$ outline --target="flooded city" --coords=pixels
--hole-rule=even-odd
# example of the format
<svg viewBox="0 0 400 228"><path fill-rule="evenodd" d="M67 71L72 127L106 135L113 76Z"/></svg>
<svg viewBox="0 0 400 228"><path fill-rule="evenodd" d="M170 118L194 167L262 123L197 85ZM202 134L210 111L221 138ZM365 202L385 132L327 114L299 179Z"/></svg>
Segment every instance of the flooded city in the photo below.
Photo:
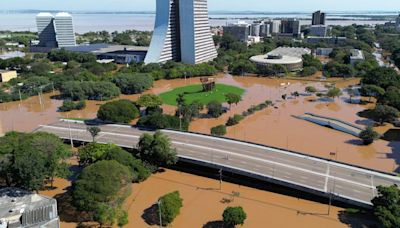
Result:
<svg viewBox="0 0 400 228"><path fill-rule="evenodd" d="M399 152L394 149L399 143L379 140L368 146L362 145L362 141L351 135L311 123L295 117L307 113L311 113L339 119L364 127L372 122L357 115L357 113L373 106L372 104L363 105L355 104L350 104L348 96L344 93L341 97L334 100L324 100L314 96L305 96L305 87L314 86L320 91L326 91L325 86L333 83L338 87L344 89L359 83L359 79L335 79L335 81L319 81L314 77L299 81L286 79L278 79L251 77L233 77L229 75L221 75L216 77L218 83L236 86L246 90L241 102L237 105L233 105L224 115L216 119L201 118L192 121L189 131L210 134L210 128L226 123L227 119L235 114L240 114L252 106L270 99L274 104L274 106L249 116L237 125L228 128L227 137L290 150L306 154L326 158L386 172L393 172L399 167L396 163L400 158ZM1 131L5 132L13 130L30 132L40 125L53 123L59 118L77 118L90 119L95 118L100 105L106 103L99 101L88 101L87 106L84 110L62 113L57 111L62 104L61 100L53 99L58 92L45 94L40 97L36 96L23 101L0 104ZM197 77L188 79L166 80L156 81L153 88L145 93L159 94L182 86L201 83ZM386 125L375 129L382 135L394 126ZM141 95L122 95L119 99L137 100ZM166 113L175 113L175 107L164 104L163 108ZM301 96L295 98L289 95L297 91ZM288 99L282 100L284 94L288 95Z"/></svg>

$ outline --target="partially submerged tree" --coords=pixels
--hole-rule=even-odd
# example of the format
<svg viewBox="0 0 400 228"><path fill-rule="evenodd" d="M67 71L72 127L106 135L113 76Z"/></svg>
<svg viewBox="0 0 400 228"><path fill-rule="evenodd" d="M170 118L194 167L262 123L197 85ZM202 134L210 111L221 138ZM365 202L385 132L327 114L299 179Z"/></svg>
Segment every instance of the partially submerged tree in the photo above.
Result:
<svg viewBox="0 0 400 228"><path fill-rule="evenodd" d="M367 128L360 133L359 137L363 140L363 144L365 145L369 145L373 143L373 141L379 138L379 134L373 130L374 129L370 126L367 127Z"/></svg>
<svg viewBox="0 0 400 228"><path fill-rule="evenodd" d="M372 201L374 208L374 212L377 217L379 221L384 227L389 228L395 228L400 227L400 191L397 185L394 185L389 187L379 186L377 188L378 192L378 196L375 197Z"/></svg>
<svg viewBox="0 0 400 228"><path fill-rule="evenodd" d="M242 207L238 206L240 207L228 207L224 210L223 215L223 220L226 226L227 225L229 227L234 227L237 225L243 225L245 220L246 220L247 216Z"/></svg>

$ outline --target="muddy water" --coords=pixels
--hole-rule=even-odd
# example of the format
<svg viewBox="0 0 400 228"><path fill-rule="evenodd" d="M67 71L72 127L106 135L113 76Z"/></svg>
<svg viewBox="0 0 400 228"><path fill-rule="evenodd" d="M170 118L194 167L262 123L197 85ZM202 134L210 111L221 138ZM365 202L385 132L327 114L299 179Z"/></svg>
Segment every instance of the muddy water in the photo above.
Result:
<svg viewBox="0 0 400 228"><path fill-rule="evenodd" d="M156 203L159 197L165 194L175 191L179 191L183 201L183 206L179 215L171 225L170 227L202 227L209 222L214 221L221 221L223 210L228 206L242 206L246 212L248 216L243 227L307 227L311 228L316 227L348 227L339 220L339 214L342 208L332 207L330 215L326 215L328 209L327 205L260 190L228 183L222 183L222 190L219 190L219 181L184 173L168 170L165 172L154 175L144 182L140 184L136 184L132 186L132 193L125 203L124 208L128 211L130 224L127 227L143 228L148 227L157 227L157 225L150 226L144 221L143 217L144 211ZM235 198L233 202L229 203L222 203L223 199L231 199L230 195L234 191L240 193L240 197ZM156 188L153 186L160 186Z"/></svg>
<svg viewBox="0 0 400 228"><path fill-rule="evenodd" d="M301 96L297 98L291 98L285 101L280 97L284 94L290 94L296 91L303 93L306 86L311 85L322 91L327 89L323 86L328 82L321 83L317 81L318 75L311 77L309 81L300 81L281 79L273 79L250 77L232 77L228 75L221 75L216 78L218 82L232 85L247 89L242 101L237 105L233 105L229 111L218 119L197 119L191 125L190 130L195 132L210 133L210 128L226 122L229 117L235 114L240 114L251 106L258 104L267 100L271 100L275 103L275 107L258 112L248 117L237 126L229 127L227 137L235 138L292 150L317 156L324 157L384 171L391 172L397 168L395 160L400 160L400 156L398 151L399 143L390 143L380 140L369 146L360 146L361 142L355 137L330 129L319 126L293 117L308 112L338 118L362 126L371 122L357 116L356 113L370 106L348 104L346 94L332 102L320 101L311 102L319 98ZM32 97L25 101L0 104L1 129L5 132L13 129L20 131L31 131L41 124L49 124L61 117L94 118L100 105L104 103L99 101L87 101L87 108L81 111L74 111L67 113L60 113L56 110L63 102L49 98L55 94L45 94L41 100L37 97ZM154 88L145 92L157 94L179 87L200 82L199 78L195 79L162 80L155 82ZM339 80L328 80L329 83L333 83L342 88L357 84L360 80ZM172 106L163 106L166 113L173 114L176 108ZM138 99L139 95L124 95L119 98L134 100ZM376 129L382 134L392 126L388 126ZM330 157L331 152L336 152L336 157Z"/></svg>

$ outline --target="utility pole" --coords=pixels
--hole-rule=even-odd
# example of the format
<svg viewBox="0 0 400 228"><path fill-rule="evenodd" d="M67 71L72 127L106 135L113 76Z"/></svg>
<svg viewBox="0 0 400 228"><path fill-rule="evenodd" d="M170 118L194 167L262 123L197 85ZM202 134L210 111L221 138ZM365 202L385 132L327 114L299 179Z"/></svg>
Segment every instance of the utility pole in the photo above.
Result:
<svg viewBox="0 0 400 228"><path fill-rule="evenodd" d="M158 203L159 215L160 228L162 228L162 223L161 208L161 200L162 199L158 200L157 205Z"/></svg>
<svg viewBox="0 0 400 228"><path fill-rule="evenodd" d="M75 147L74 146L72 135L72 132L70 122L71 121L67 120L68 122L69 131L69 135L70 139L71 148ZM68 119L68 113L67 115L67 119Z"/></svg>
<svg viewBox="0 0 400 228"><path fill-rule="evenodd" d="M223 173L222 167L219 171L219 181L220 185L219 186L219 190L222 190L222 176L223 178L222 171Z"/></svg>

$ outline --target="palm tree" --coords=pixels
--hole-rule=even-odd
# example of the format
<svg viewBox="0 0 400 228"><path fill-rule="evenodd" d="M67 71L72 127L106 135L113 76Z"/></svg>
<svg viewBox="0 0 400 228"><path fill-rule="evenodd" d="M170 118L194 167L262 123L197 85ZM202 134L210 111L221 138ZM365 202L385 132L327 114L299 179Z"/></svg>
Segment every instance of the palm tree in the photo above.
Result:
<svg viewBox="0 0 400 228"><path fill-rule="evenodd" d="M88 127L87 130L91 135L93 139L93 142L95 142L96 135L97 137L101 131L101 129L100 128L96 126L91 126L93 127Z"/></svg>

